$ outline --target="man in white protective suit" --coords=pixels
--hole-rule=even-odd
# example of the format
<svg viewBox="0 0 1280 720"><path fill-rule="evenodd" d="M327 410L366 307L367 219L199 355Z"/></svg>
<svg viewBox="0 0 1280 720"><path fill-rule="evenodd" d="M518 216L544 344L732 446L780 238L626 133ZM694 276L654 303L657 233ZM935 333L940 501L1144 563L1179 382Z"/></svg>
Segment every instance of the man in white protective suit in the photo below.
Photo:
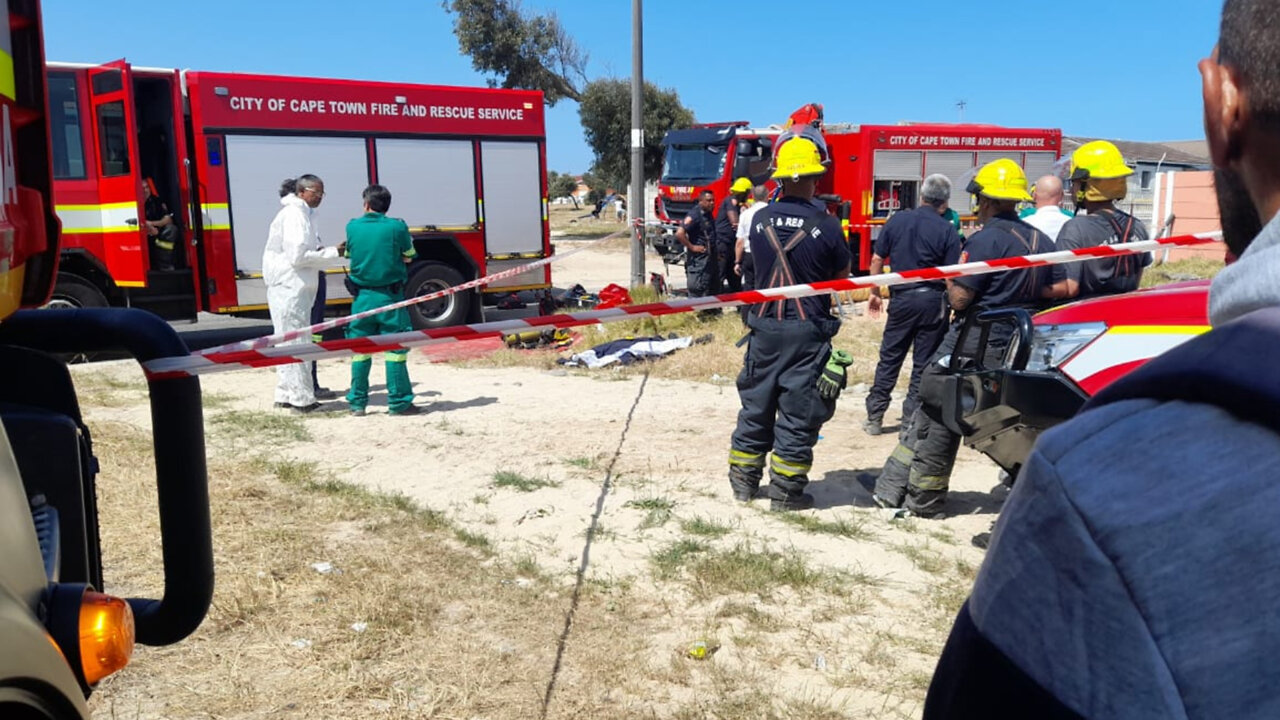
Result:
<svg viewBox="0 0 1280 720"><path fill-rule="evenodd" d="M324 195L324 185L320 178L313 175L303 175L297 178L294 192L281 198L282 207L271 223L263 259L263 274L267 287L267 298L275 334L308 327L318 285L318 270L333 263L338 257L337 247L321 247L314 222L315 209L320 205ZM278 378L274 406L296 412L310 412L318 408L312 377L312 361L278 366ZM301 338L281 345L306 344L310 338Z"/></svg>

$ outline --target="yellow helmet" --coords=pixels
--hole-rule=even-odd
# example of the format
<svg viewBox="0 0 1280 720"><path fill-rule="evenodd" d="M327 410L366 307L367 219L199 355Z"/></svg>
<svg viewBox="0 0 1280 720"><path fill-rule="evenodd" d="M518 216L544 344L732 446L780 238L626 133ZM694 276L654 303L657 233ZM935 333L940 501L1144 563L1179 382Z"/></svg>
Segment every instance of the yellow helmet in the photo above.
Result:
<svg viewBox="0 0 1280 720"><path fill-rule="evenodd" d="M1128 177L1134 172L1125 162L1118 148L1113 144L1104 140L1096 140L1082 145L1072 154L1070 180L1096 180Z"/></svg>
<svg viewBox="0 0 1280 720"><path fill-rule="evenodd" d="M1024 170L1015 161L1008 159L998 159L981 167L967 186L967 191L974 195L980 195L999 200L1031 201L1032 197L1028 192L1028 182Z"/></svg>
<svg viewBox="0 0 1280 720"><path fill-rule="evenodd" d="M771 178L798 180L803 177L825 174L826 169L823 163L823 154L816 143L807 137L795 136L787 139L777 150L774 157L774 171Z"/></svg>
<svg viewBox="0 0 1280 720"><path fill-rule="evenodd" d="M734 181L730 188L730 192L733 194L738 194L748 192L752 189L753 185L752 181L746 177L740 177Z"/></svg>
<svg viewBox="0 0 1280 720"><path fill-rule="evenodd" d="M1077 203L1088 201L1095 202L1103 202L1124 199L1127 193L1127 177L1133 174L1133 170L1125 163L1121 154L1114 144L1101 140L1088 142L1080 147L1071 155L1069 179L1075 184L1075 195Z"/></svg>

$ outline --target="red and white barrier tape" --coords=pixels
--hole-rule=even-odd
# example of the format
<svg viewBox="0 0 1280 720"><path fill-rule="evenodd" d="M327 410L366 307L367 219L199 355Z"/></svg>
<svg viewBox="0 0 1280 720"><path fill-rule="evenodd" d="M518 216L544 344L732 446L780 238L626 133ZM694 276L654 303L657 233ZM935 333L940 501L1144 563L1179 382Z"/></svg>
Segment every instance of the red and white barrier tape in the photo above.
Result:
<svg viewBox="0 0 1280 720"><path fill-rule="evenodd" d="M630 232L630 230L620 230L607 236L593 240L581 247L479 278L437 291L359 313L322 322L308 327L207 349L200 351L197 355L212 356L248 350L260 349L304 338L346 325L358 320L437 299L485 285L498 280L513 277L563 259L588 249L594 245Z"/></svg>
<svg viewBox="0 0 1280 720"><path fill-rule="evenodd" d="M657 317L685 312L728 307L876 287L882 287L1052 265L1145 252L1161 247L1198 245L1220 239L1221 232L1214 232L1013 257L862 277L703 297L698 297L570 314L562 314L321 342L317 343L158 359L143 363L144 369L151 378L179 377L361 354L371 354L433 344L502 336L508 333L535 329L575 327L636 318Z"/></svg>

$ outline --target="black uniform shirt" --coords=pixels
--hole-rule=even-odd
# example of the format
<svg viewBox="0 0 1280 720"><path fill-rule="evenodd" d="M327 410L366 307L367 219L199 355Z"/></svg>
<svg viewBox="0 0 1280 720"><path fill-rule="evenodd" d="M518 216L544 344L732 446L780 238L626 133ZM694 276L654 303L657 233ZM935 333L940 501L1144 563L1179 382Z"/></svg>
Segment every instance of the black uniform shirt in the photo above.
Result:
<svg viewBox="0 0 1280 720"><path fill-rule="evenodd" d="M755 213L749 233L757 287L768 287L776 258L775 250L764 232L766 222L774 227L780 245L784 248L789 240L810 217L818 217L819 221L810 236L803 240L786 255L793 277L793 284L810 283L834 279L852 262L852 254L844 238L840 222L837 218L826 213L824 204L793 197L786 197ZM827 294L802 298L801 303L807 316L811 318L829 316L830 298ZM785 301L785 317L796 317L794 301Z"/></svg>
<svg viewBox="0 0 1280 720"><path fill-rule="evenodd" d="M715 237L714 230L714 217L703 212L701 205L695 205L682 222L688 240L691 245L701 245L706 246L709 253Z"/></svg>
<svg viewBox="0 0 1280 720"><path fill-rule="evenodd" d="M144 206L144 211L145 219L149 221L158 221L171 214L168 210L166 205L158 196L152 195L147 197Z"/></svg>
<svg viewBox="0 0 1280 720"><path fill-rule="evenodd" d="M741 209L732 195L722 201L715 219L715 234L718 244L733 246L736 242L736 232L731 223L729 216L731 212L740 213Z"/></svg>
<svg viewBox="0 0 1280 720"><path fill-rule="evenodd" d="M932 206L924 205L909 211L894 214L886 223L874 244L874 253L887 260L893 272L898 272L958 263L961 250L961 239L954 226L944 218ZM945 289L945 281L939 280L902 286L905 290L923 285Z"/></svg>
<svg viewBox="0 0 1280 720"><path fill-rule="evenodd" d="M1052 274L1048 266L959 277L952 282L975 292L975 297L968 309L974 311L1014 306L1034 307L1042 303L1041 290L1051 284ZM1042 232L1017 218L1016 214L1008 213L991 218L980 231L967 238L961 257L960 262L973 262L1050 252L1055 249L1053 242Z"/></svg>
<svg viewBox="0 0 1280 720"><path fill-rule="evenodd" d="M1151 258L1149 252L1121 257L1060 264L1053 267L1054 283L1069 279L1079 282L1079 297L1096 295L1129 292L1137 289L1141 279L1142 268L1150 264ZM1122 212L1101 211L1096 213L1074 217L1063 226L1056 241L1057 249L1066 250L1125 242L1134 242L1148 239L1146 228L1140 220Z"/></svg>

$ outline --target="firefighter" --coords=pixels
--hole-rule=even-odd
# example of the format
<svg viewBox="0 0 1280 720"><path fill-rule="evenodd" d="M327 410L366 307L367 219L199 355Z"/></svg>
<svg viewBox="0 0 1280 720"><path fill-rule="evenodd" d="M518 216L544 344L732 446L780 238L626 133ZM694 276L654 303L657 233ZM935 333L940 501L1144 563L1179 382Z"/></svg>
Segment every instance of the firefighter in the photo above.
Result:
<svg viewBox="0 0 1280 720"><path fill-rule="evenodd" d="M142 190L145 197L144 208L144 220L150 244L150 263L153 270L169 271L175 269L176 250L181 240L181 231L163 200L157 195L152 178L142 178Z"/></svg>
<svg viewBox="0 0 1280 720"><path fill-rule="evenodd" d="M676 238L687 250L685 265L687 279L688 295L694 297L714 294L713 288L718 288L717 274L718 268L714 223L714 195L709 189L700 194L698 204L686 216L676 231Z"/></svg>
<svg viewBox="0 0 1280 720"><path fill-rule="evenodd" d="M1139 219L1116 208L1115 201L1125 199L1127 192L1127 177L1133 174L1114 144L1100 140L1083 144L1071 155L1070 176L1078 213L1081 208L1086 211L1084 215L1078 214L1063 225L1056 239L1057 248L1063 250L1148 240L1147 228ZM1047 294L1050 299L1082 298L1091 296L1129 292L1138 289L1143 269L1152 262L1150 253L1054 265L1052 286Z"/></svg>
<svg viewBox="0 0 1280 720"><path fill-rule="evenodd" d="M282 207L271 223L263 256L263 277L267 287L267 299L275 334L307 328L318 285L318 271L338 258L336 247L321 247L313 216L324 196L324 184L316 175L301 175L295 182L295 192L280 199ZM312 361L278 366L274 406L301 412L310 412L318 408L312 378ZM280 344L283 346L306 343L306 338Z"/></svg>
<svg viewBox="0 0 1280 720"><path fill-rule="evenodd" d="M753 185L747 177L739 177L731 186L730 193L721 203L715 219L715 227L718 276L729 292L738 292L742 289L741 276L735 271L736 259L735 245L740 213L745 206Z"/></svg>
<svg viewBox="0 0 1280 720"><path fill-rule="evenodd" d="M920 386L919 403L902 440L885 464L875 484L873 499L883 508L905 508L910 515L935 518L943 512L951 473L961 440L940 421L942 375L947 374L961 328L983 311L1000 308L1037 306L1051 279L1047 268L1032 268L956 278L945 283L948 301L956 315L942 343L924 371ZM983 228L968 239L961 254L960 262L981 261L1052 251L1053 245L1046 235L1017 218L1017 203L1030 200L1024 170L1011 160L1000 159L981 167L966 189L977 198L976 216ZM986 346L988 362L999 358L1007 347L1011 333L1007 325L995 325ZM970 333L963 351L971 354L975 349L977 332Z"/></svg>
<svg viewBox="0 0 1280 720"><path fill-rule="evenodd" d="M405 221L386 217L391 201L391 193L382 185L370 185L363 191L364 215L350 221L346 228L346 241L341 249L350 260L350 278L354 292L352 315L402 301L407 277L406 265L417 255ZM412 402L414 397L406 365L408 350L389 350L385 355L389 415L417 415L422 410ZM413 328L406 307L349 323L347 338L407 332ZM352 415L362 416L366 413L372 357L366 353L352 356L352 377L347 399Z"/></svg>
<svg viewBox="0 0 1280 720"><path fill-rule="evenodd" d="M729 482L735 501L746 502L757 496L770 498L772 511L798 510L813 507L813 496L804 493L820 428L832 416L850 358L844 351L833 351L831 341L841 322L831 315L828 295L763 303L752 308L746 321L751 330L743 367L737 381L742 406L732 440L729 461ZM780 137L773 176L783 187L783 198L755 213L749 235L755 266L757 288L762 289L848 277L852 258L838 219L826 213L825 205L813 201L818 178L826 171L821 134L803 134ZM770 486L760 488L766 457L770 452Z"/></svg>
<svg viewBox="0 0 1280 720"><path fill-rule="evenodd" d="M867 418L863 429L870 435L880 435L884 415L890 404L890 394L897 382L902 365L909 350L913 350L913 363L907 396L903 404L903 421L909 420L915 412L920 378L924 368L941 343L946 332L945 283L941 279L891 288L891 298L874 383L866 399ZM957 263L961 249L961 239L954 226L941 214L947 211L951 193L951 183L945 175L935 174L924 179L921 192L922 204L914 210L894 214L887 222L875 243L869 273L874 275L882 272L886 259L890 261L895 273ZM869 308L873 315L879 312L882 298L874 292L869 299Z"/></svg>

